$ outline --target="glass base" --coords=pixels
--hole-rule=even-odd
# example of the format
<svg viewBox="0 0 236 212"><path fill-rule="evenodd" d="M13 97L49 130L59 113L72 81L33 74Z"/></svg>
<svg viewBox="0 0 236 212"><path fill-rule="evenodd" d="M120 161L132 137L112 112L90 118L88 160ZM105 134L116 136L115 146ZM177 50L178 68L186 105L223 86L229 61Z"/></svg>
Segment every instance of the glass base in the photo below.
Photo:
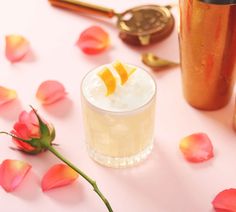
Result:
<svg viewBox="0 0 236 212"><path fill-rule="evenodd" d="M147 158L147 157L151 152L153 148L153 143L151 143L151 144L144 149L144 150L137 154L132 156L126 157L112 157L106 156L96 152L95 150L88 148L88 153L91 158L96 162L100 164L108 167L117 168L124 168L136 165L137 164Z"/></svg>

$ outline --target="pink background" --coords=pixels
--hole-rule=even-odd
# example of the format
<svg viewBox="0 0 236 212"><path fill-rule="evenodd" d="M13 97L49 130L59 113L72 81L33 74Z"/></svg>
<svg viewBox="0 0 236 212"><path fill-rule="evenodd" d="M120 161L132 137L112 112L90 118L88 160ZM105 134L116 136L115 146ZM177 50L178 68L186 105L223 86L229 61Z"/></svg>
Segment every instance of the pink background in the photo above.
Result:
<svg viewBox="0 0 236 212"><path fill-rule="evenodd" d="M28 104L31 104L39 110L40 114L53 123L57 130L56 143L61 144L58 148L61 152L88 174L96 180L102 191L108 198L115 212L211 212L212 210L211 202L216 194L222 190L236 186L236 173L235 169L236 159L236 149L235 134L231 126L234 104L234 98L224 109L213 112L204 112L193 109L185 101L182 95L180 69L176 68L171 70L155 73L158 88L156 122L156 143L151 155L147 160L138 166L127 169L113 169L103 167L93 162L87 155L84 140L81 115L80 94L80 83L83 76L91 69L101 64L111 62L118 59L147 68L140 62L140 56L142 52L150 51L162 57L178 61L178 49L177 26L171 35L163 41L148 48L132 48L123 43L117 36L118 32L114 26L115 20L108 20L100 21L94 18L82 16L55 8L51 7L46 0L0 0L0 85L18 90L19 101L12 103L0 108L0 130L10 130L19 113L23 109L29 110ZM103 204L87 182L81 178L72 185L43 193L40 187L40 179L47 169L52 165L59 162L53 155L46 153L36 156L28 156L11 150L8 146L13 146L8 137L1 135L0 150L0 161L7 158L25 160L32 164L33 169L16 191L12 193L7 193L2 189L0 189L1 212L30 211L40 212L44 211L71 212L101 212L106 210ZM215 150L215 157L210 161L199 164L191 164L185 161L178 148L179 142L182 137L195 132L206 132L212 140ZM111 35L112 45L105 53L95 56L86 56L74 45L81 31L94 24L104 27ZM30 40L34 54L19 63L12 65L7 61L4 55L4 36L13 33L21 34ZM50 106L42 107L35 97L36 89L41 82L49 79L58 80L64 84L69 94L67 99ZM131 1L123 0L116 1L106 0L92 1L114 8L118 11L122 11L133 6L150 3L166 4L168 1L144 0L135 0ZM177 8L173 8L173 12L177 20Z"/></svg>

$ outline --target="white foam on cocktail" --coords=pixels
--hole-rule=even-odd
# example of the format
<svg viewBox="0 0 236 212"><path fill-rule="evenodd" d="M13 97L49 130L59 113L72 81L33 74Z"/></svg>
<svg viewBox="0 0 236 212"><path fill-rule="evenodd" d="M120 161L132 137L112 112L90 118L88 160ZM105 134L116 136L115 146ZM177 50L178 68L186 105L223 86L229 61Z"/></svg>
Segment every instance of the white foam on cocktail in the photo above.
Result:
<svg viewBox="0 0 236 212"><path fill-rule="evenodd" d="M153 79L147 72L140 68L130 65L124 65L130 71L133 67L137 68L135 72L130 76L127 82L123 85L120 84L120 78L118 74L114 69L111 64L106 64L108 65L101 66L97 68L88 74L83 81L82 86L82 90L85 97L91 104L99 108L110 111L115 112L122 112L134 110L144 105L150 101L155 93L155 83ZM104 83L97 73L102 70L104 66L108 67L117 80L116 89L114 93L106 97L106 91L107 91L106 87Z"/></svg>

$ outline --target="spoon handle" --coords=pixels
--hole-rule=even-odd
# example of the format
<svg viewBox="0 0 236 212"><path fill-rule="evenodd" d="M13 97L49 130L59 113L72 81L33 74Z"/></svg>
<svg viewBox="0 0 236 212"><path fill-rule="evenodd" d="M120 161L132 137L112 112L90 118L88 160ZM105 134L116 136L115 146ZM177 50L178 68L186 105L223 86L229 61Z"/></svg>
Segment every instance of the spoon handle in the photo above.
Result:
<svg viewBox="0 0 236 212"><path fill-rule="evenodd" d="M65 9L71 10L76 12L80 12L88 14L97 15L110 18L115 17L113 16L117 15L113 9L107 8L105 7L92 4L76 0L49 0L50 4L53 6L59 7Z"/></svg>

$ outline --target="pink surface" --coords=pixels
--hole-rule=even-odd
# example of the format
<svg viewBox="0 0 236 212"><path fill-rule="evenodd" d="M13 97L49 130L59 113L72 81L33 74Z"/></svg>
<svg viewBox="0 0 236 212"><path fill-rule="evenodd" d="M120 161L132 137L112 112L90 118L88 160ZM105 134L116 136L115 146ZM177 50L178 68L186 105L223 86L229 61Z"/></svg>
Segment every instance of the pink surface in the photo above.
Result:
<svg viewBox="0 0 236 212"><path fill-rule="evenodd" d="M96 19L82 16L51 7L46 0L20 0L0 0L0 85L18 90L19 100L0 108L0 130L10 130L21 109L29 109L28 105L31 104L38 109L44 117L55 125L57 132L56 143L60 144L59 150L88 174L95 179L103 192L108 198L115 212L208 212L212 211L211 202L217 193L227 188L236 187L236 173L235 169L236 157L236 149L235 134L231 126L234 103L233 98L228 106L221 110L213 112L204 112L193 109L185 101L182 95L180 69L178 68L155 74L158 88L156 120L156 142L154 150L148 159L138 166L128 169L117 170L103 167L95 163L88 157L85 146L81 115L80 94L80 83L84 75L93 68L101 64L111 62L118 59L147 68L140 62L140 54L147 51L151 51L163 57L178 61L178 50L177 27L169 38L151 47L141 49L128 47L118 39L116 29L110 20L100 21ZM104 212L106 208L87 182L81 178L72 185L43 193L40 188L40 181L43 175L49 167L60 161L47 152L37 157L24 155L7 148L13 146L8 137L1 135L0 150L0 162L7 158L24 160L32 164L33 168L20 187L14 193L7 193L0 188L0 195L1 211L6 212L20 211L25 212L32 211L39 212L43 211L74 212ZM181 138L196 132L204 132L208 134L212 141L215 148L215 157L207 162L199 164L192 164L185 161L178 147ZM112 42L110 49L104 53L96 56L86 56L74 45L80 32L93 24L100 25L110 33ZM11 65L4 56L4 35L14 33L23 34L31 43L33 51L32 55L22 62ZM58 80L64 84L69 95L67 99L54 105L42 107L35 97L36 90L41 82L49 79ZM146 0L120 1L101 0L99 3L115 8L119 12L136 5L148 3L167 3L167 1ZM173 12L177 19L177 9L173 8Z"/></svg>

